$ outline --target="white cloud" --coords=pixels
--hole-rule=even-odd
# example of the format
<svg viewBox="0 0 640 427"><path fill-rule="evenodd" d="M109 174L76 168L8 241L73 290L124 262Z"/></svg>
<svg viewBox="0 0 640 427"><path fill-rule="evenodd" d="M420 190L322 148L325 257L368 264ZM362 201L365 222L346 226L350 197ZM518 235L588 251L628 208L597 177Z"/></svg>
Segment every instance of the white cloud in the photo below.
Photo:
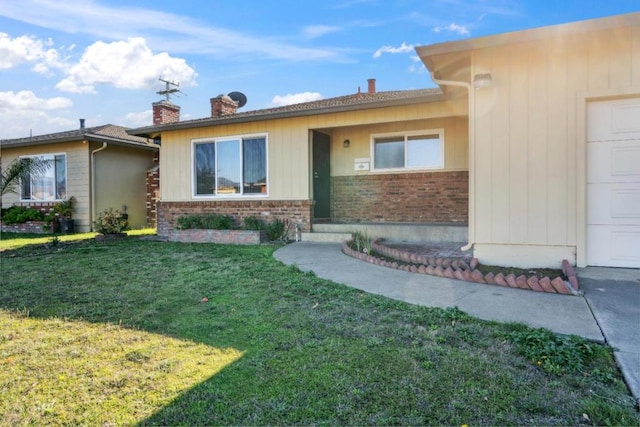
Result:
<svg viewBox="0 0 640 427"><path fill-rule="evenodd" d="M62 97L56 97L47 99L39 98L31 91L20 91L16 93L10 91L8 92L0 92L0 111L7 113L18 110L51 110L62 109L71 107L72 103L70 99Z"/></svg>
<svg viewBox="0 0 640 427"><path fill-rule="evenodd" d="M379 58L384 53L388 53L392 54L414 52L414 46L403 42L400 47L395 47L387 45L380 48L373 54L373 58Z"/></svg>
<svg viewBox="0 0 640 427"><path fill-rule="evenodd" d="M342 48L305 48L273 38L245 33L232 29L211 26L186 16L133 6L109 6L98 1L76 0L22 0L2 3L0 14L6 17L38 26L68 33L81 33L108 40L124 39L132 34L154 34L154 39L148 38L153 46L162 46L163 50L183 53L206 54L227 58L234 56L254 57L256 55L292 61L311 60L344 60Z"/></svg>
<svg viewBox="0 0 640 427"><path fill-rule="evenodd" d="M456 33L460 35L470 35L470 33L466 26L455 24L457 23L451 23L450 25L442 27L442 26L435 27L433 30L434 32L439 33L443 31L446 31Z"/></svg>
<svg viewBox="0 0 640 427"><path fill-rule="evenodd" d="M284 96L278 95L274 96L271 102L271 106L277 107L282 106L301 103L306 102L315 101L323 99L323 97L320 93L316 92L304 92L302 93L292 94L282 95Z"/></svg>
<svg viewBox="0 0 640 427"><path fill-rule="evenodd" d="M303 31L304 35L308 38L315 38L320 37L326 34L338 32L342 29L336 26L315 25L313 26L309 26L305 27Z"/></svg>
<svg viewBox="0 0 640 427"><path fill-rule="evenodd" d="M38 98L32 91L22 91L16 92L10 91L8 92L0 92L0 126L3 138L13 138L29 136L32 130L36 134L42 134L69 128L76 125L76 121L53 115L72 106L72 101L64 97L44 98Z"/></svg>
<svg viewBox="0 0 640 427"><path fill-rule="evenodd" d="M55 86L60 90L75 93L95 93L95 84L109 84L118 88L131 89L151 88L157 86L157 79L161 76L188 86L195 85L196 72L188 65L184 59L171 57L168 53L155 53L146 45L146 41L142 38L131 38L126 41L120 41L109 43L99 41L88 47L78 62L68 68L66 77Z"/></svg>
<svg viewBox="0 0 640 427"><path fill-rule="evenodd" d="M140 127L149 126L153 124L153 114L151 109L140 112L131 112L125 115L123 122L124 126L135 128L136 127Z"/></svg>
<svg viewBox="0 0 640 427"><path fill-rule="evenodd" d="M63 65L59 58L58 50L45 48L53 45L53 41L49 39L45 41L39 40L32 36L25 35L14 38L5 33L0 33L0 69L7 69L15 67L24 63L31 63L35 62L34 71L41 73L47 73L52 66L58 68Z"/></svg>

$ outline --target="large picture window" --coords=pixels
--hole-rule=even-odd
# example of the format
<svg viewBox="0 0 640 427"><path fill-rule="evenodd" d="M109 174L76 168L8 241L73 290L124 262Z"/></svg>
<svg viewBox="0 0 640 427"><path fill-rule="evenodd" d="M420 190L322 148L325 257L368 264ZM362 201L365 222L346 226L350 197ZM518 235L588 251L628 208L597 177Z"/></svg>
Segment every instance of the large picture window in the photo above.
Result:
<svg viewBox="0 0 640 427"><path fill-rule="evenodd" d="M223 138L193 141L194 161L193 165L194 187L195 196L262 195L267 195L267 144L265 135L240 137Z"/></svg>
<svg viewBox="0 0 640 427"><path fill-rule="evenodd" d="M66 158L65 154L49 154L47 155L32 156L28 158L35 158L47 160L48 164L46 169L40 173L22 180L20 184L21 192L21 199L25 201L48 201L65 200L67 196L67 185Z"/></svg>
<svg viewBox="0 0 640 427"><path fill-rule="evenodd" d="M420 169L440 169L444 167L444 129L397 134L372 135L372 153L374 170Z"/></svg>

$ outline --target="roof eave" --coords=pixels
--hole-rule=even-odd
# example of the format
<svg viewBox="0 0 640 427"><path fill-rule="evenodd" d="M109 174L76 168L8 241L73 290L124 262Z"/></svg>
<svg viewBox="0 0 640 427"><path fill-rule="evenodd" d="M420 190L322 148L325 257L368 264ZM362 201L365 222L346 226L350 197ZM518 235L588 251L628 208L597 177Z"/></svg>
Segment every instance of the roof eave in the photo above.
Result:
<svg viewBox="0 0 640 427"><path fill-rule="evenodd" d="M144 144L137 142L123 140L118 138L100 135L91 134L86 136L85 140L93 142L105 142L107 143L125 147L145 150L156 151L160 148L158 146L149 144Z"/></svg>
<svg viewBox="0 0 640 427"><path fill-rule="evenodd" d="M315 115L379 108L394 106L413 105L428 102L433 102L440 101L445 99L441 91L433 94L399 100L396 99L380 101L362 104L353 104L338 106L329 106L306 110L289 110L275 113L271 112L267 112L263 114L247 115L231 115L226 117L203 119L140 128L127 130L128 134L137 136L152 137L168 130L180 130L228 124L233 124L285 118L301 117Z"/></svg>
<svg viewBox="0 0 640 427"><path fill-rule="evenodd" d="M425 59L434 56L459 52L464 52L484 48L533 41L547 38L608 29L640 25L640 12L626 14L549 26L525 30L454 41L416 47L415 49L427 67L433 63Z"/></svg>
<svg viewBox="0 0 640 427"><path fill-rule="evenodd" d="M15 144L3 145L3 148L8 149L52 144L61 143L80 143L84 141L99 142L105 142L117 145L146 150L151 150L153 151L158 150L158 147L153 145L144 145L140 143L124 140L117 138L94 134L87 133L78 138L61 137L42 139L28 139Z"/></svg>
<svg viewBox="0 0 640 427"><path fill-rule="evenodd" d="M31 138L25 140L17 143L13 143L6 145L1 143L2 147L7 149L12 148L33 146L69 142L82 142L86 138L78 138L60 137L58 138L37 139L35 138L31 139Z"/></svg>

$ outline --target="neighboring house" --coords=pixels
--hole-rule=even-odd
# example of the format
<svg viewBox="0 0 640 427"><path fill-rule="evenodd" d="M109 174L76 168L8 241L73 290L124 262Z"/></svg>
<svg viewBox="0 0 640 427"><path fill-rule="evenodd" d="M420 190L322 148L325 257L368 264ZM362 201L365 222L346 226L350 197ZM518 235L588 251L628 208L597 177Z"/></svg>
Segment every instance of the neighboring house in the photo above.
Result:
<svg viewBox="0 0 640 427"><path fill-rule="evenodd" d="M31 206L37 208L46 208L59 201L74 197L76 201L74 217L76 231L91 231L93 220L98 213L109 208L123 210L125 206L131 228L144 227L155 222L155 218L148 216L147 197L147 171L153 168L159 148L145 139L129 135L124 127L109 125L85 128L81 119L81 127L75 130L24 138L0 140L1 160L3 168L17 158L37 156L52 159L50 172L36 179L21 183L18 194L9 193L2 197L3 208L13 205Z"/></svg>
<svg viewBox="0 0 640 427"><path fill-rule="evenodd" d="M440 89L376 92L373 78L367 92L278 108L237 112L238 103L226 95L211 99L211 117L180 122L177 107L165 101L154 104L154 125L128 132L161 141L158 234L167 236L180 215L202 212L230 214L239 220L247 216L285 219L307 231L320 222L407 224L468 224L468 242L478 260L487 264L558 267L564 258L579 265L640 266L640 60L640 13L618 16L416 48ZM413 239L431 240L432 235L417 233Z"/></svg>
<svg viewBox="0 0 640 427"><path fill-rule="evenodd" d="M449 99L463 99L469 103L469 243L473 244L474 255L485 263L508 265L556 265L563 258L582 266L640 267L640 13L622 15L416 48L417 52Z"/></svg>
<svg viewBox="0 0 640 427"><path fill-rule="evenodd" d="M367 91L330 99L262 110L237 112L238 103L223 95L211 99L211 117L197 120L179 121L177 115L165 114L163 110L176 107L165 101L154 104L155 125L133 130L128 133L160 140L160 200L158 204L158 234L164 237L173 229L179 216L192 213L211 212L233 215L238 222L248 216L256 216L268 221L278 218L299 226L302 231L310 231L313 224L323 221L355 223L456 223L466 225L468 198L466 100L446 100L440 89L376 92L375 81L370 79Z"/></svg>

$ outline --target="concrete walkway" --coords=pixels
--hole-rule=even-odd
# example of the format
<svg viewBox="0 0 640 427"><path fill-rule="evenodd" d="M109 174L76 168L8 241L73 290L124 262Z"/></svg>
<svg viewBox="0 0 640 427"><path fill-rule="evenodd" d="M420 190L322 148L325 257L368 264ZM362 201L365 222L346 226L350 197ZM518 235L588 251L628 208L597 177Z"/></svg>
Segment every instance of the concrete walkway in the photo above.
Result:
<svg viewBox="0 0 640 427"><path fill-rule="evenodd" d="M579 271L578 275L585 290L585 297L541 293L525 290L477 284L420 274L415 274L366 263L344 255L341 250L341 244L299 242L282 247L274 253L275 258L288 265L295 265L303 271L312 271L318 276L368 292L424 306L444 308L457 306L461 310L477 318L505 322L518 322L534 327L541 327L563 334L574 334L596 342L608 342L616 351L616 359L634 396L640 399L640 282L633 278L634 271L640 280L640 270L621 270L630 275L619 281L610 281L612 272L604 273L605 278L598 278L600 268L582 271L590 278L583 279Z"/></svg>

